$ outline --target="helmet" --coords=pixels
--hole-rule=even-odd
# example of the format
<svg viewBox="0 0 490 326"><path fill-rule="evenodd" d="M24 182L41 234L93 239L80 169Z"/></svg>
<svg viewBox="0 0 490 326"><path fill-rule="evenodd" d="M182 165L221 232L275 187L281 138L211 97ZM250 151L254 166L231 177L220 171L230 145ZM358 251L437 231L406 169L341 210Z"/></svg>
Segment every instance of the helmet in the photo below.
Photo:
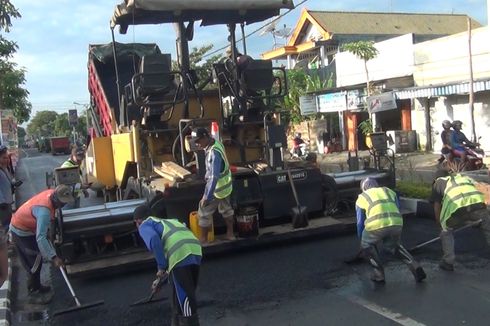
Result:
<svg viewBox="0 0 490 326"><path fill-rule="evenodd" d="M455 120L452 122L452 126L454 127L457 126L461 127L463 123L461 123L463 122L459 120Z"/></svg>
<svg viewBox="0 0 490 326"><path fill-rule="evenodd" d="M364 179L361 182L360 186L362 191L365 191L371 188L379 187L377 182L374 178L368 177Z"/></svg>
<svg viewBox="0 0 490 326"><path fill-rule="evenodd" d="M442 127L445 128L451 128L452 126L451 122L448 120L444 120L442 123Z"/></svg>

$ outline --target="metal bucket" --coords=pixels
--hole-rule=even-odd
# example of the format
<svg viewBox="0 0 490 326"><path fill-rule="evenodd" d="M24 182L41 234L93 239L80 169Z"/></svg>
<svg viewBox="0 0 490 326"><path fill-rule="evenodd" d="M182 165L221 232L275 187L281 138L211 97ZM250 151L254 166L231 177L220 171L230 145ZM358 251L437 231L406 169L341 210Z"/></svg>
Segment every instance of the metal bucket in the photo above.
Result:
<svg viewBox="0 0 490 326"><path fill-rule="evenodd" d="M237 228L239 237L244 238L258 236L259 232L259 218L258 209L254 207L245 207L240 210L236 217Z"/></svg>

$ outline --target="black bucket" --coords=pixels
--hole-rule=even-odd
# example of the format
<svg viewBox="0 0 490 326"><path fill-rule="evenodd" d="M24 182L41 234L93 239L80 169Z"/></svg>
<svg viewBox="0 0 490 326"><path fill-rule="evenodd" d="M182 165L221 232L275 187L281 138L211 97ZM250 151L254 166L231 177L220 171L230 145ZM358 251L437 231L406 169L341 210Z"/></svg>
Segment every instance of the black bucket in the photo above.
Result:
<svg viewBox="0 0 490 326"><path fill-rule="evenodd" d="M255 237L259 235L259 221L258 223L259 218L258 209L255 207L245 207L240 209L236 217L236 221L238 233L238 236L242 238Z"/></svg>

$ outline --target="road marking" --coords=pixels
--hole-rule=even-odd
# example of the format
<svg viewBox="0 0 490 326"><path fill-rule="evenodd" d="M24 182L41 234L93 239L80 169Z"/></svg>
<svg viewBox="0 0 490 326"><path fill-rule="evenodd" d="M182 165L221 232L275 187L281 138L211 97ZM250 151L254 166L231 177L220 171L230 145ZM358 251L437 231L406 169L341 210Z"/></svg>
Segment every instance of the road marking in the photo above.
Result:
<svg viewBox="0 0 490 326"><path fill-rule="evenodd" d="M399 313L391 311L387 308L383 307L359 297L357 296L351 295L347 297L349 301L360 305L367 309L372 311L399 324L406 326L424 326L426 325L403 315Z"/></svg>

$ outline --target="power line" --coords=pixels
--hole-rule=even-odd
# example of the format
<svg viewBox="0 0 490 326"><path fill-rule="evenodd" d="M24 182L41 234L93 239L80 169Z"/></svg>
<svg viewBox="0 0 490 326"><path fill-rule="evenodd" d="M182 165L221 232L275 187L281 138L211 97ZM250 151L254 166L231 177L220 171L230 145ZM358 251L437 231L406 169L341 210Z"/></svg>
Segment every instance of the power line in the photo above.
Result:
<svg viewBox="0 0 490 326"><path fill-rule="evenodd" d="M309 0L304 0L301 2L293 8L278 16L274 19L258 28L250 33L241 38L235 41L237 42L237 43L241 41L245 38L246 39L262 30L265 26L269 25L272 23L277 21L292 11L296 9L301 5L308 1ZM204 55L203 58L205 58L220 52L227 48L229 46L227 45L226 45L222 47Z"/></svg>

